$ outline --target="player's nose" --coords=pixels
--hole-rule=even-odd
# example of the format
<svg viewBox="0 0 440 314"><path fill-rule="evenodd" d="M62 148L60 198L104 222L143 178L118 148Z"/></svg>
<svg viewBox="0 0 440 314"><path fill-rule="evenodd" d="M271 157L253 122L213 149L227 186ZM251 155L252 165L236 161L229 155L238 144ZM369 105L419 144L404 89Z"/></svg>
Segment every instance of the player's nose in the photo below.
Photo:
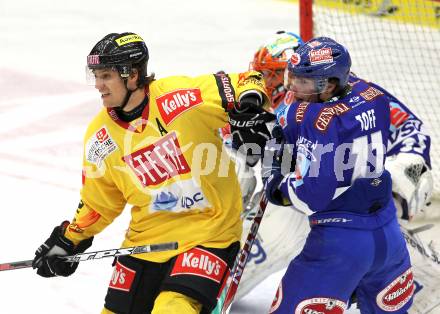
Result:
<svg viewBox="0 0 440 314"><path fill-rule="evenodd" d="M95 88L96 89L101 92L102 88L103 90L104 85L103 81L99 79L96 79L95 82L94 86Z"/></svg>

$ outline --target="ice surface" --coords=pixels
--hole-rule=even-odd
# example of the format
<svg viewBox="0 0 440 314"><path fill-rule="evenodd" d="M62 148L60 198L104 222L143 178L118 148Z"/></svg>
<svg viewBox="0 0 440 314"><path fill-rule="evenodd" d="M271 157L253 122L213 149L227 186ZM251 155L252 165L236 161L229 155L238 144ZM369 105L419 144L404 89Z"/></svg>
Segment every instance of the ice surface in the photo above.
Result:
<svg viewBox="0 0 440 314"><path fill-rule="evenodd" d="M246 70L256 48L278 30L299 31L296 4L266 0L178 1L165 0L157 1L90 1L80 0L67 2L46 0L36 1L0 1L0 40L1 44L0 73L0 187L1 194L0 263L31 259L35 250L50 233L53 227L63 220L72 218L77 206L81 181L81 150L83 134L89 120L100 108L99 94L91 87L85 85L85 63L87 54L98 39L110 32L134 31L142 35L150 50L150 69L159 77L177 74L194 75L222 70L237 71ZM43 279L29 269L0 272L0 313L63 313L88 314L100 312L112 270L110 258L81 264L75 275L69 278ZM266 313L282 273L271 276L241 301L234 305L232 313ZM127 211L95 239L93 250L119 247L129 219Z"/></svg>

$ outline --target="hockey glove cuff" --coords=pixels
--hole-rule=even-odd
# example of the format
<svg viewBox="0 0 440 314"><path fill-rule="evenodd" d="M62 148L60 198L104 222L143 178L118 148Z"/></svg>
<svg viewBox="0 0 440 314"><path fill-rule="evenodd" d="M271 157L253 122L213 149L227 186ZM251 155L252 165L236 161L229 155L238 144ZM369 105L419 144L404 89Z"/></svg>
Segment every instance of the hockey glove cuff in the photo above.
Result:
<svg viewBox="0 0 440 314"><path fill-rule="evenodd" d="M256 158L251 158L251 160L258 160L262 153L267 140L269 140L271 136L266 124L275 120L275 115L265 111L262 107L262 101L261 97L258 93L254 92L243 95L238 102L234 109L229 112L229 122L231 126L232 143L232 147L237 150L248 156L256 156Z"/></svg>
<svg viewBox="0 0 440 314"><path fill-rule="evenodd" d="M64 221L61 225L54 228L49 238L36 250L34 259L32 265L33 269L37 269L37 274L43 277L65 276L64 277L69 276L75 272L78 266L78 262L67 262L62 256L74 255L78 253L82 253L92 245L93 237L82 241L76 246L68 239L64 235L65 230L69 223L68 221Z"/></svg>

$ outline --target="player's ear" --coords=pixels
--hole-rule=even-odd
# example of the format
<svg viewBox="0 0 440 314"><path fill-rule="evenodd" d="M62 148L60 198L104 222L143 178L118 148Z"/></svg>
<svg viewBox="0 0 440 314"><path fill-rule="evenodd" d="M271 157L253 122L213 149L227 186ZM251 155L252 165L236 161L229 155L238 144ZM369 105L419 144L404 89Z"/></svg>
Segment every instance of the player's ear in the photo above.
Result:
<svg viewBox="0 0 440 314"><path fill-rule="evenodd" d="M338 83L337 81L331 79L327 81L327 82L322 93L320 93L320 100L322 101L326 101L333 97L337 91Z"/></svg>
<svg viewBox="0 0 440 314"><path fill-rule="evenodd" d="M336 82L333 80L329 80L326 85L324 92L325 92L331 95L334 95L337 89L337 82Z"/></svg>
<svg viewBox="0 0 440 314"><path fill-rule="evenodd" d="M136 79L137 80L139 76L139 72L137 68L133 68L131 71L130 76L130 78Z"/></svg>
<svg viewBox="0 0 440 314"><path fill-rule="evenodd" d="M135 89L137 86L137 82L139 77L139 73L138 69L134 68L133 68L127 80L128 80L127 84L129 88L131 87Z"/></svg>

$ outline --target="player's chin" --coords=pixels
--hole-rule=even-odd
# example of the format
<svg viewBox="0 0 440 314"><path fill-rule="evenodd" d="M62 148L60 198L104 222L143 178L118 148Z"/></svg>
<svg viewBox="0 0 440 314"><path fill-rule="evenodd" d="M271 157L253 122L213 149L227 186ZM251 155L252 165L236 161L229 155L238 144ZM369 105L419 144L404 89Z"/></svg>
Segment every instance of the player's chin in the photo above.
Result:
<svg viewBox="0 0 440 314"><path fill-rule="evenodd" d="M294 97L293 96L295 102L311 102L312 100L311 101L311 96L306 94L307 95L301 95L295 94Z"/></svg>
<svg viewBox="0 0 440 314"><path fill-rule="evenodd" d="M118 107L118 105L107 101L105 100L103 100L102 105L106 108L114 108Z"/></svg>

